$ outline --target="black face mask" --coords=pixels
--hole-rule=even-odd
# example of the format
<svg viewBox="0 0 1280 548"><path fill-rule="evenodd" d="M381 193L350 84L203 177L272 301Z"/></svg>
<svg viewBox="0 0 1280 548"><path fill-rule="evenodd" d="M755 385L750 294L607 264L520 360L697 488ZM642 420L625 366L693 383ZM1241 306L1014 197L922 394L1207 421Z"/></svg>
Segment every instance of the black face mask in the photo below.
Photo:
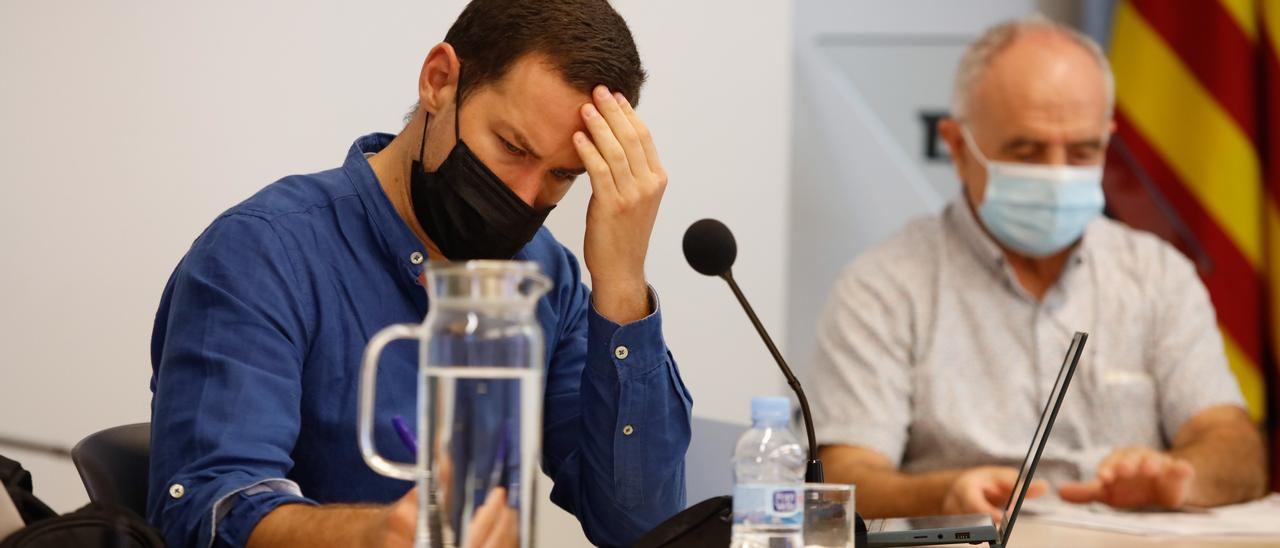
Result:
<svg viewBox="0 0 1280 548"><path fill-rule="evenodd" d="M498 177L478 159L460 137L460 103L455 106L455 145L443 163L433 172L427 173L421 162L425 152L426 121L424 127L420 157L411 164L410 190L415 216L431 240L449 260L458 261L478 259L510 259L533 238L554 206L541 210L529 206Z"/></svg>

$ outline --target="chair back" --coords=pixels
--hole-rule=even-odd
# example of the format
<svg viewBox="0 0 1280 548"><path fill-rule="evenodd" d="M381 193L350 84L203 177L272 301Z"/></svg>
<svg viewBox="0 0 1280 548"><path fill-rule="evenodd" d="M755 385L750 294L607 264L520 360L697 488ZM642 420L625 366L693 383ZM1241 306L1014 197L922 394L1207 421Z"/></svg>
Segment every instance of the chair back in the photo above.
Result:
<svg viewBox="0 0 1280 548"><path fill-rule="evenodd" d="M71 451L73 460L91 501L118 505L134 511L140 516L146 517L146 510L149 470L150 423L138 423L109 428L90 435L78 443Z"/></svg>

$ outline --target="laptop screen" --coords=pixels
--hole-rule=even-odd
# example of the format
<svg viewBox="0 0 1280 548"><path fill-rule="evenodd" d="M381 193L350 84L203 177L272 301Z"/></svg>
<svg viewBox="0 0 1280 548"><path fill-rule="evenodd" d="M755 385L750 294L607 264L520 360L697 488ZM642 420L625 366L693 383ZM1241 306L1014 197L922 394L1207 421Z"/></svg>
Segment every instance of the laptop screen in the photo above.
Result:
<svg viewBox="0 0 1280 548"><path fill-rule="evenodd" d="M1024 458L1015 484L1003 512L1003 518L997 526L1002 545L1007 546L1009 535L1038 463L1061 404L1082 352L1088 335L1081 332L1076 332L1068 349L1052 390L1044 408L1027 454Z"/></svg>

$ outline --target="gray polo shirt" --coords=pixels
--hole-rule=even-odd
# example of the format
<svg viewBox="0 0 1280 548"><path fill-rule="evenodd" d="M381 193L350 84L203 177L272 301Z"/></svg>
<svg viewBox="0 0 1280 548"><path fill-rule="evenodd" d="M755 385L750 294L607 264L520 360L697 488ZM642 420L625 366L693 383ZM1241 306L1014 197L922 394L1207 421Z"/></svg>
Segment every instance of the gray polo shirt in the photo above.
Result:
<svg viewBox="0 0 1280 548"><path fill-rule="evenodd" d="M1011 267L961 198L951 203L941 215L912 222L904 231L853 261L838 280L819 326L817 355L810 380L818 443L861 446L879 451L907 473L995 464L1018 465L1024 456L1074 331L1088 331L1089 339L1036 476L1056 481L1093 477L1097 463L1113 449L1139 444L1164 449L1186 421L1207 407L1224 404L1244 406L1240 390L1228 368L1210 300L1191 263L1165 242L1107 219L1092 220L1059 279L1039 303L1021 287Z"/></svg>

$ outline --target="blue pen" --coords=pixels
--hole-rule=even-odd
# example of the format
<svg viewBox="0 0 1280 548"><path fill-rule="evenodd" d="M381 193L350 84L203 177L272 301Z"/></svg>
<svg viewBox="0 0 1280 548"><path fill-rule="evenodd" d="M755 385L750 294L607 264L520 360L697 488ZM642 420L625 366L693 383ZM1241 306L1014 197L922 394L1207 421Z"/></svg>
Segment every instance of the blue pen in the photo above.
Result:
<svg viewBox="0 0 1280 548"><path fill-rule="evenodd" d="M489 488L506 487L507 454L509 450L511 431L511 419L503 419L500 431L500 438L495 456L494 465L490 475Z"/></svg>
<svg viewBox="0 0 1280 548"><path fill-rule="evenodd" d="M401 415L396 415L391 418L392 425L398 436L407 449L415 456L417 453L417 444L415 436L407 426Z"/></svg>

